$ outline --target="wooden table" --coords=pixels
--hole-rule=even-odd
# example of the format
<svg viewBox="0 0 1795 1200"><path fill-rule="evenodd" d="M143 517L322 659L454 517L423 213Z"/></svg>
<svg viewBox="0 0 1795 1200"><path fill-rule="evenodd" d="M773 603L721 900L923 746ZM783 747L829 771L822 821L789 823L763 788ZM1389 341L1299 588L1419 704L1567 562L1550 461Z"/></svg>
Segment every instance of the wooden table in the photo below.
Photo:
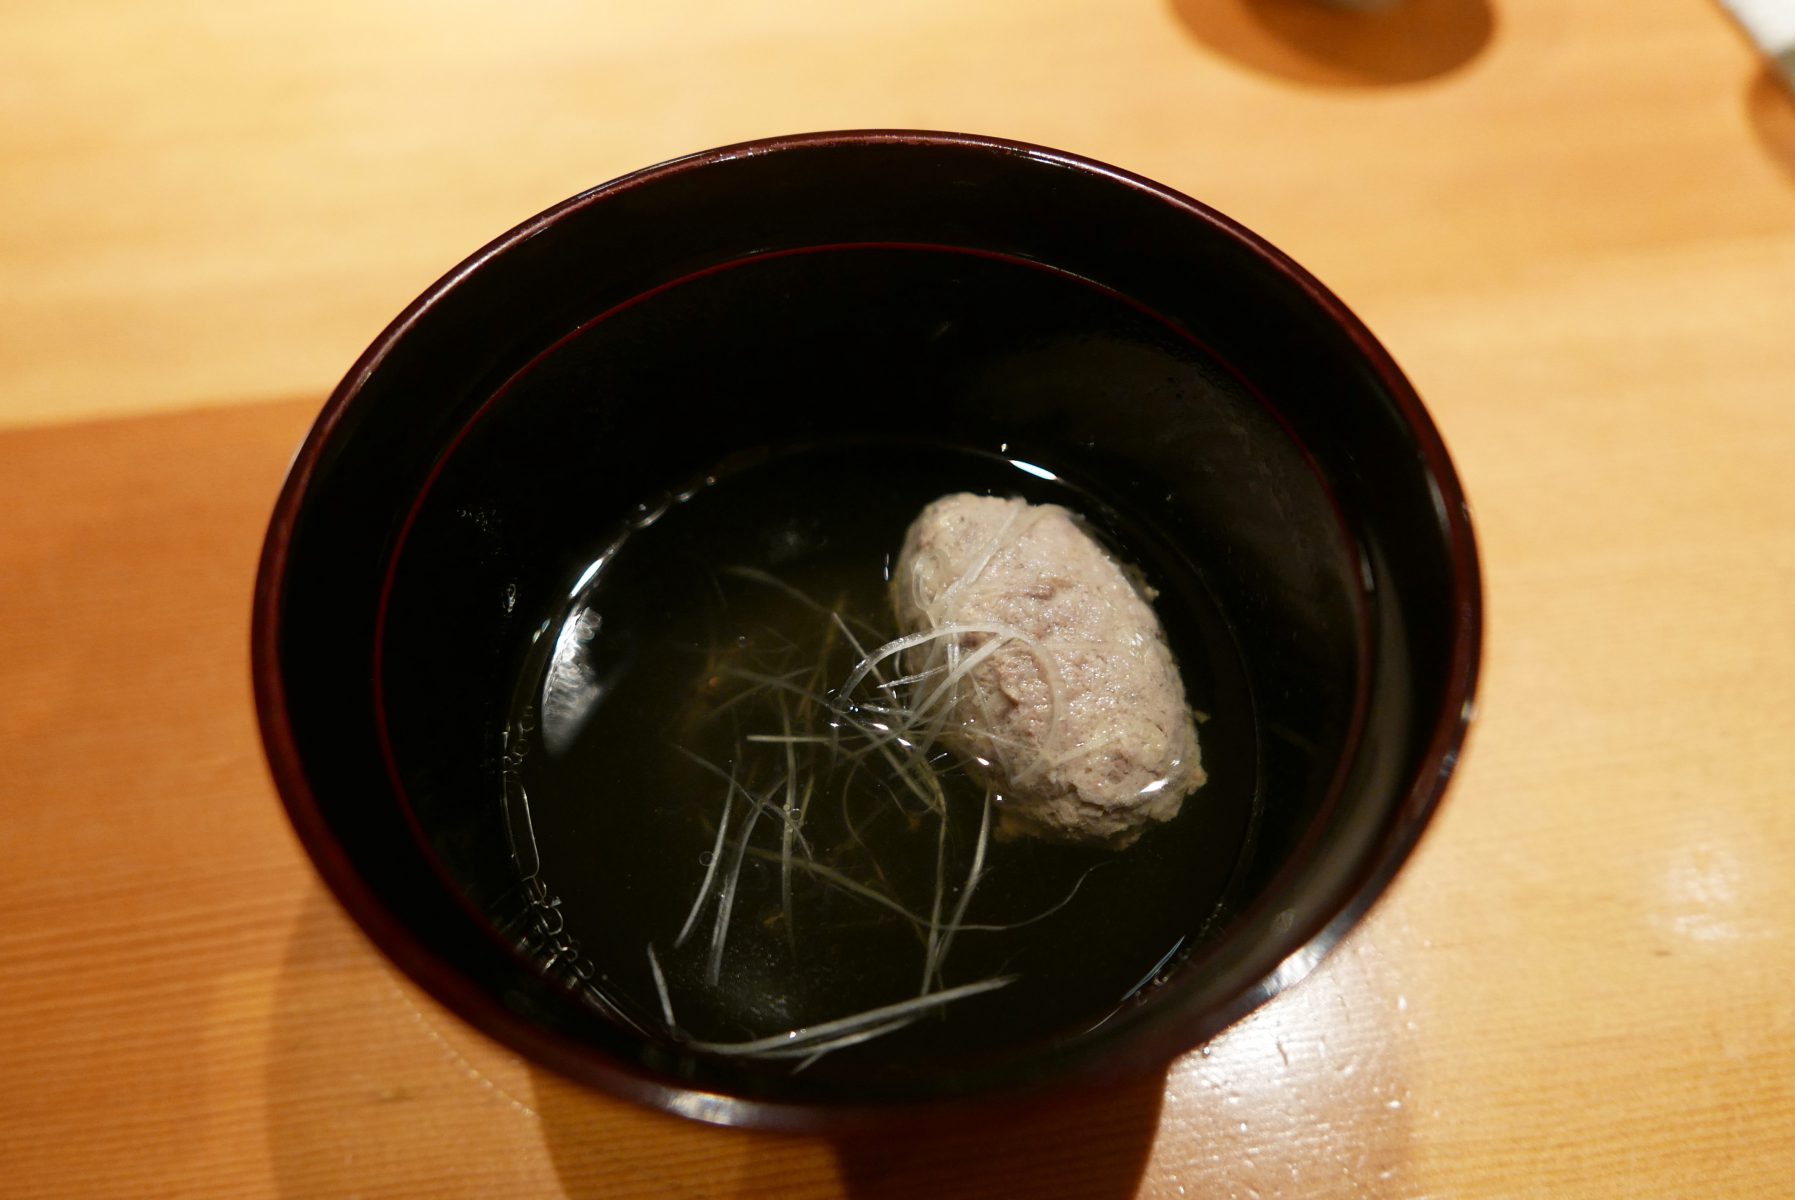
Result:
<svg viewBox="0 0 1795 1200"><path fill-rule="evenodd" d="M65 0L0 16L0 1102L0 1191L9 1196L428 1196L1700 1197L1795 1195L1795 110L1715 7L1700 0L1411 0L1372 18L1292 0L787 0L482 4L323 0L301 5ZM1482 722L1444 813L1388 899L1317 975L1148 1085L929 1139L828 1142L717 1131L627 1108L520 1065L398 979L330 902L288 832L261 763L246 681L248 594L261 528L291 451L335 378L392 313L471 247L550 202L629 168L704 146L787 130L871 125L964 128L1044 142L1118 162L1209 200L1294 253L1353 304L1407 366L1453 445L1480 520L1490 612Z"/></svg>

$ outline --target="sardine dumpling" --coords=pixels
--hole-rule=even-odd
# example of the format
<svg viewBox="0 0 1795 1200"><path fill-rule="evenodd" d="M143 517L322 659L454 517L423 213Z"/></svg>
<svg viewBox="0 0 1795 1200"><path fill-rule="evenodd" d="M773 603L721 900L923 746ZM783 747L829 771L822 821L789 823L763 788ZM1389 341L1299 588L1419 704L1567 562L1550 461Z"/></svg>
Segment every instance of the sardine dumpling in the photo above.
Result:
<svg viewBox="0 0 1795 1200"><path fill-rule="evenodd" d="M1185 797L1205 782L1195 725L1176 664L1152 606L1125 571L1064 507L958 493L930 503L909 527L891 582L895 615L906 634L965 627L928 644L928 658L941 667L949 654L965 664L993 639L1000 640L966 672L941 737L999 797L1000 833L1126 847L1151 825L1175 818Z"/></svg>

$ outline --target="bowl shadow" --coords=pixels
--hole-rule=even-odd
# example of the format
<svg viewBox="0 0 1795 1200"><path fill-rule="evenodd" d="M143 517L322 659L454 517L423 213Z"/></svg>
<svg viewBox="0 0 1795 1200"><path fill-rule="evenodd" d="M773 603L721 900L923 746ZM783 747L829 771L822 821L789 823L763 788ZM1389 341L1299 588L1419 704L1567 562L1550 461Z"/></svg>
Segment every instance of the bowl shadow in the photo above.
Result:
<svg viewBox="0 0 1795 1200"><path fill-rule="evenodd" d="M1370 87L1414 84L1442 77L1466 66L1482 52L1493 36L1497 20L1489 0L1398 0L1374 7L1347 7L1314 0L1168 0L1183 28L1196 40L1233 61L1261 73L1309 85L1329 87Z"/></svg>
<svg viewBox="0 0 1795 1200"><path fill-rule="evenodd" d="M1137 1195L1156 1135L1165 1081L1161 1074L1127 1085L980 1115L976 1123L910 1119L875 1132L832 1138L719 1129L632 1107L539 1070L532 1070L531 1103L541 1122L542 1140L564 1196L576 1198L637 1194L756 1197L838 1194L857 1200L928 1197L932 1200L970 1200L1008 1194L1071 1200L1120 1200Z"/></svg>
<svg viewBox="0 0 1795 1200"><path fill-rule="evenodd" d="M1139 1081L1079 1094L979 1123L839 1140L834 1146L846 1195L857 1200L895 1200L924 1196L952 1200L1008 1195L1085 1200L1120 1200L1137 1194L1155 1140L1165 1088L1163 1073Z"/></svg>
<svg viewBox="0 0 1795 1200"><path fill-rule="evenodd" d="M1753 132L1771 160L1781 169L1791 182L1795 182L1795 93L1779 79L1773 68L1766 66L1757 73L1747 92L1746 109Z"/></svg>

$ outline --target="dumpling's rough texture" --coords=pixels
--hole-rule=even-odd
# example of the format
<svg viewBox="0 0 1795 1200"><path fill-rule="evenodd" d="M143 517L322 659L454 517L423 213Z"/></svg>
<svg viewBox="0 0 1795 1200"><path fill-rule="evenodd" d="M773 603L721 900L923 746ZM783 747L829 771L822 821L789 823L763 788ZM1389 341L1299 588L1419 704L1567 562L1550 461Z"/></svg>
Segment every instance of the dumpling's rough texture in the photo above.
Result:
<svg viewBox="0 0 1795 1200"><path fill-rule="evenodd" d="M1153 608L1118 564L1064 507L958 493L930 503L909 527L891 582L896 619L908 634L966 624L1004 631L962 632L925 648L939 666L947 641L956 642L961 660L995 637L1006 642L968 672L942 737L1002 798L999 832L1124 848L1152 824L1175 818L1185 797L1204 782L1196 731L1180 675Z"/></svg>

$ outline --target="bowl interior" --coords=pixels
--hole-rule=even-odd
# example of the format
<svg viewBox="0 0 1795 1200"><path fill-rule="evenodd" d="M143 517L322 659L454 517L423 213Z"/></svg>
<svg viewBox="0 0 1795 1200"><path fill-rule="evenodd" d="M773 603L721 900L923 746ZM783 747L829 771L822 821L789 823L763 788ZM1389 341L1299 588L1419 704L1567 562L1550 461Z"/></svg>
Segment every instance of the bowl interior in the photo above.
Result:
<svg viewBox="0 0 1795 1200"><path fill-rule="evenodd" d="M388 952L466 1016L567 1072L663 1105L695 1090L744 1101L727 1115L938 1097L1153 1062L1215 1031L1277 985L1279 965L1327 942L1370 898L1415 836L1438 787L1427 777L1464 650L1463 565L1454 558L1454 485L1400 376L1350 318L1282 259L1210 214L1133 180L1063 158L964 140L894 136L810 140L765 153L687 159L576 200L489 248L396 323L335 397L281 506L265 579L264 718L290 808L327 877ZM1215 617L1173 631L1196 706L1226 704L1204 736L1212 793L1232 798L1213 860L1161 900L1203 931L1153 986L1092 1029L1043 1027L1001 1039L1002 1009L992 1008L993 1050L800 1074L677 1053L631 1014L581 1001L580 978L548 965L540 901L553 851L521 838L508 715L525 663L579 601L609 622L592 653L623 671L651 614L638 594L603 592L607 569L693 585L637 546L645 520L679 521L721 478L805 479L788 507L741 517L742 535L801 528L823 543L844 511L900 531L917 498L964 487L1051 498L1069 487L1097 526L1159 565L1154 587ZM588 949L606 970L603 929L585 928ZM581 887L563 864L557 890Z"/></svg>

